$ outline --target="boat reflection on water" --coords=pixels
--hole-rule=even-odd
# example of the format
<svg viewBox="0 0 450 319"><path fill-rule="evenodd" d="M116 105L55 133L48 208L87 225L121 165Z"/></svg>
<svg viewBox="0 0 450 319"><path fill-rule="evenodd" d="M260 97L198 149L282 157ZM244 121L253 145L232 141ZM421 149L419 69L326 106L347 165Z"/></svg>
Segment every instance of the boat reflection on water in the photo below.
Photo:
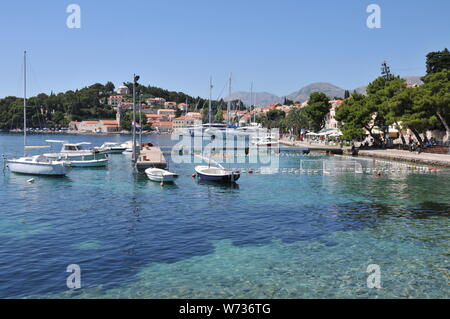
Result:
<svg viewBox="0 0 450 319"><path fill-rule="evenodd" d="M221 189L232 189L239 190L239 184L235 182L221 183L220 183L213 181L198 179L197 178L197 183L198 185L213 186L216 188Z"/></svg>

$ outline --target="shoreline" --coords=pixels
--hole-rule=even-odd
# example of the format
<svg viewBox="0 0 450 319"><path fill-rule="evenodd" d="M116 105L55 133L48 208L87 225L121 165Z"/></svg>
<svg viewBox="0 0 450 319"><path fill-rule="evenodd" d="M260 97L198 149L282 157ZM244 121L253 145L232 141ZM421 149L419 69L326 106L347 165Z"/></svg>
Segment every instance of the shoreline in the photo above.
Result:
<svg viewBox="0 0 450 319"><path fill-rule="evenodd" d="M121 133L117 132L103 133L94 133L84 132L68 131L70 132L64 131L58 132L52 131L49 131L45 132L27 132L27 135L43 135L47 134L52 135L64 135L85 136L132 136L132 133ZM167 135L171 136L171 133L163 133L143 132L142 136L143 135L159 135L163 136ZM23 130L22 132L0 131L1 134L18 134L23 135Z"/></svg>
<svg viewBox="0 0 450 319"><path fill-rule="evenodd" d="M362 150L358 151L358 156L386 159L395 161L406 162L435 166L446 167L450 167L450 155L443 154L423 153L418 154L414 152L395 150L391 150Z"/></svg>
<svg viewBox="0 0 450 319"><path fill-rule="evenodd" d="M385 149L383 150L380 149L376 150L356 150L356 156L385 159L394 161L420 164L432 166L449 167L450 169L450 154L421 153L391 149ZM304 147L314 151L314 149L327 149L331 150L339 148L345 152L349 147L340 148L340 146L334 145L327 145L314 143L310 143L298 141L293 142L293 141L280 140L280 143L288 146L297 147Z"/></svg>

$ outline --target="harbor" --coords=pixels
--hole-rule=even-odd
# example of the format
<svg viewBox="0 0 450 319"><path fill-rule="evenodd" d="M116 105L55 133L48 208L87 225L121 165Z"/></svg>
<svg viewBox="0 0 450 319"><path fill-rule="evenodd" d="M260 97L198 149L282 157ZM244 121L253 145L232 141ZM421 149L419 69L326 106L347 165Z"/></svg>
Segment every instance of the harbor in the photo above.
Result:
<svg viewBox="0 0 450 319"><path fill-rule="evenodd" d="M447 202L449 170L423 173L417 169L402 167L391 161L373 163L372 159L363 162L365 174L350 172L326 175L315 171L320 162L332 163L346 159L318 153L307 155L298 150L271 154L270 159L280 163L279 172L269 172L254 164L236 164L242 175L235 185L207 183L192 177L195 165L173 163L169 154L164 155L169 167L179 175L175 182L162 187L141 173L136 174L129 157L121 154L111 154L107 168L75 169L64 178L35 177L35 183L28 183L29 176L8 173L0 174L2 213L0 232L3 242L0 248L3 257L20 252L20 259L3 259L6 263L0 267L0 276L9 278L9 288L0 292L4 296L26 297L101 298L188 298L197 297L254 298L271 296L280 298L319 297L441 297L446 288L446 268L448 207ZM381 292L364 289L366 265L372 262L386 262L385 285ZM59 282L65 279L63 269L72 262L79 263L86 273L86 286L80 291L69 291ZM15 155L21 152L21 135L0 134L0 153ZM129 141L129 136L74 136L70 137L72 143L89 142L94 146L113 141L121 144ZM155 145L170 147L177 143L166 136L156 136L150 141ZM29 135L30 144L38 145L55 136ZM23 278L34 278L41 283L16 285ZM42 246L46 247L46 259L32 252ZM23 269L20 278L12 275L17 268ZM376 170L384 170L381 177L374 176ZM304 172L300 172L300 162L304 163ZM104 279L115 277L114 283Z"/></svg>
<svg viewBox="0 0 450 319"><path fill-rule="evenodd" d="M289 318L305 312L305 303L317 310L311 299L350 310L344 299L450 299L450 83L449 0L359 2L355 1L187 1L69 2L16 0L3 3L0 94L0 299L46 300L105 299L120 307L123 299L144 299L145 312L179 318Z"/></svg>

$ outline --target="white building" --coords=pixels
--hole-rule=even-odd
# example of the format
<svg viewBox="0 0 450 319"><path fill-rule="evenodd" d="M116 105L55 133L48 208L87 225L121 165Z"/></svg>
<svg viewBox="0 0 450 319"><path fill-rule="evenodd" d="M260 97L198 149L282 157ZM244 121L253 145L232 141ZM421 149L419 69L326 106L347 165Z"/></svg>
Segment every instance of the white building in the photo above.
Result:
<svg viewBox="0 0 450 319"><path fill-rule="evenodd" d="M125 95L129 94L129 90L127 86L123 85L119 87L116 91L118 95Z"/></svg>
<svg viewBox="0 0 450 319"><path fill-rule="evenodd" d="M326 115L325 122L325 129L339 129L340 127L340 122L338 122L335 118L336 111L344 101L342 100L331 100L329 103L331 104L330 108L330 112Z"/></svg>

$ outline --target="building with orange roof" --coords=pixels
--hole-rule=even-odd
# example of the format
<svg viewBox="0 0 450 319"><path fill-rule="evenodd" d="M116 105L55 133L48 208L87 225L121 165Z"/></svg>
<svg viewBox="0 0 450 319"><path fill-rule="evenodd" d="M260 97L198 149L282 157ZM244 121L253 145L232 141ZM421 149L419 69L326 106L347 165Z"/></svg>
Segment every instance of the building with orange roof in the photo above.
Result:
<svg viewBox="0 0 450 319"><path fill-rule="evenodd" d="M150 106L161 106L161 107L165 105L166 100L163 98L159 97L155 97L153 98L149 98L145 100L146 104Z"/></svg>
<svg viewBox="0 0 450 319"><path fill-rule="evenodd" d="M173 126L173 122L169 121L157 121L153 123L152 122L152 127L160 132L164 133L169 132L172 130Z"/></svg>
<svg viewBox="0 0 450 319"><path fill-rule="evenodd" d="M119 106L123 101L124 99L122 95L113 95L108 98L108 105L115 107Z"/></svg>
<svg viewBox="0 0 450 319"><path fill-rule="evenodd" d="M177 108L177 103L175 102L165 102L164 105L166 108Z"/></svg>
<svg viewBox="0 0 450 319"><path fill-rule="evenodd" d="M201 117L195 116L183 115L185 116L178 117L173 120L173 129L177 129L191 127L198 125L201 125Z"/></svg>
<svg viewBox="0 0 450 319"><path fill-rule="evenodd" d="M115 132L119 131L120 126L116 120L100 120L98 121L85 121L79 122L76 126L76 130L82 132L108 133Z"/></svg>

